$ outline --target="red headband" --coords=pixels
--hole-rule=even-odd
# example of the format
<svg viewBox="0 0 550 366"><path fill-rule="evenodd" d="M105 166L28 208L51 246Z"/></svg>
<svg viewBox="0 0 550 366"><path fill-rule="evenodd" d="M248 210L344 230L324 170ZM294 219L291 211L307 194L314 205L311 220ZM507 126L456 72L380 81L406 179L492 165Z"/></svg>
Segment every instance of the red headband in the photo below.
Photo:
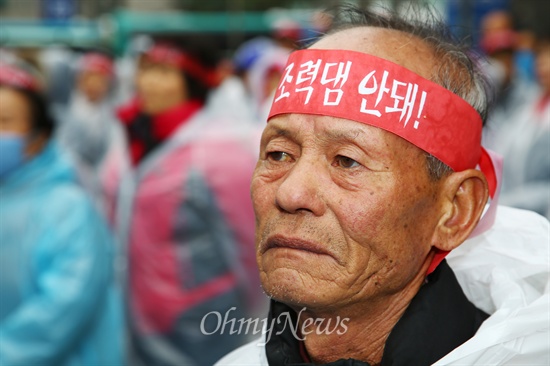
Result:
<svg viewBox="0 0 550 366"><path fill-rule="evenodd" d="M187 72L194 77L201 81L205 86L213 87L217 85L217 78L214 72L203 66L194 58L188 54L172 46L165 44L157 44L145 53L145 56L153 62L167 64Z"/></svg>
<svg viewBox="0 0 550 366"><path fill-rule="evenodd" d="M280 84L277 90L268 119L281 114L293 113L331 116L360 122L392 132L439 159L457 172L478 167L487 178L494 211L497 188L497 174L495 170L495 162L487 151L481 147L482 120L474 108L457 95L437 84L428 80L397 64L371 55L353 51L308 49L294 52L290 56ZM447 253L439 251L430 266L429 273L441 262ZM482 223L485 230L491 223ZM490 214L488 220L494 220L494 215Z"/></svg>
<svg viewBox="0 0 550 366"><path fill-rule="evenodd" d="M486 54L491 55L497 52L502 51L513 51L518 43L518 37L517 33L511 30L501 30L499 31L494 31L484 36L481 41L480 45L482 49Z"/></svg>
<svg viewBox="0 0 550 366"><path fill-rule="evenodd" d="M90 53L82 56L80 67L81 71L89 71L102 73L108 75L113 75L113 64L112 60L105 56L101 54L97 53Z"/></svg>
<svg viewBox="0 0 550 366"><path fill-rule="evenodd" d="M326 50L302 50L291 54L280 85L279 85L269 117L285 113L298 113L334 116L367 124L378 127L398 135L444 162L456 171L475 167L479 161L481 153L480 147L482 123L479 114L465 101L446 89L398 65L383 59L359 52Z"/></svg>
<svg viewBox="0 0 550 366"><path fill-rule="evenodd" d="M35 78L30 74L18 68L4 63L0 63L0 84L5 84L14 87L26 90L37 91L39 88L39 84Z"/></svg>

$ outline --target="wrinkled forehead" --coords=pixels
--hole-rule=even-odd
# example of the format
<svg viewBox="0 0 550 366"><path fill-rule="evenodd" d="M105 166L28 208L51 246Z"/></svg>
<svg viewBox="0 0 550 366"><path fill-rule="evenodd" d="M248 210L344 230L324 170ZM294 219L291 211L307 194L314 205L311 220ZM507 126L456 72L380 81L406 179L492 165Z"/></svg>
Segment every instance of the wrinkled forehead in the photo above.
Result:
<svg viewBox="0 0 550 366"><path fill-rule="evenodd" d="M431 79L437 62L433 48L421 39L411 34L396 30L365 26L342 30L326 36L310 46L309 49L332 49L356 51L379 57L399 65L427 79Z"/></svg>

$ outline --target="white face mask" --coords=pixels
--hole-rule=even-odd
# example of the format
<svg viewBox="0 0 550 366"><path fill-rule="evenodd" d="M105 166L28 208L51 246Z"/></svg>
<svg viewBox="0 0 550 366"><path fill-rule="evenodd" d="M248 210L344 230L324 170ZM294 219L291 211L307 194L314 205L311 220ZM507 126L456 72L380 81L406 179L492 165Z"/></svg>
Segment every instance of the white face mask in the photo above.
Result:
<svg viewBox="0 0 550 366"><path fill-rule="evenodd" d="M487 77L490 84L493 89L497 92L503 88L506 78L506 69L504 64L500 61L496 59L490 58L480 66Z"/></svg>

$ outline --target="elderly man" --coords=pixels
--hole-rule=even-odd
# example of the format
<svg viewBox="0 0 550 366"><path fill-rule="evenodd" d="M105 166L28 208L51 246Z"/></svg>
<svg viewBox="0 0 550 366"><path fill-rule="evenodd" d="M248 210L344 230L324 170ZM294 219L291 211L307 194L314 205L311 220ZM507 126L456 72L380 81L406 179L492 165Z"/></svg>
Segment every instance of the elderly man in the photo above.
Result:
<svg viewBox="0 0 550 366"><path fill-rule="evenodd" d="M450 251L460 246L477 228L489 197L497 193L495 166L490 156L480 145L480 134L487 106L482 77L477 72L473 61L436 26L422 24L350 10L348 20L308 48L292 54L275 97L268 124L262 136L260 156L253 179L251 189L256 217L257 258L263 288L272 300L264 338L265 350L255 342L222 359L218 365L295 365L318 364L341 365L424 365L433 364L474 336L492 309L488 305L482 311L469 301L444 257Z"/></svg>

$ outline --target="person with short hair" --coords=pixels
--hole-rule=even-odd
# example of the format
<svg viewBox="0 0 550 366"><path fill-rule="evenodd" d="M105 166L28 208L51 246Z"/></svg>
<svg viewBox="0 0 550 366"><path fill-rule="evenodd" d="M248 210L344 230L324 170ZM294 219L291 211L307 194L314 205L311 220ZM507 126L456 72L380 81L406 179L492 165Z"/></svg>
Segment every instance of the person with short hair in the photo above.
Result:
<svg viewBox="0 0 550 366"><path fill-rule="evenodd" d="M485 81L467 50L458 45L437 19L419 20L345 7L335 20L334 28L308 48L292 53L283 73L261 141L260 154L250 188L256 217L256 252L262 286L272 301L262 338L221 359L216 365L334 365L527 364L548 363L549 314L548 221L535 214L496 206L500 181L500 159L481 146L481 130L488 111ZM461 270L455 273L445 258L450 251L459 251L451 261Z"/></svg>

